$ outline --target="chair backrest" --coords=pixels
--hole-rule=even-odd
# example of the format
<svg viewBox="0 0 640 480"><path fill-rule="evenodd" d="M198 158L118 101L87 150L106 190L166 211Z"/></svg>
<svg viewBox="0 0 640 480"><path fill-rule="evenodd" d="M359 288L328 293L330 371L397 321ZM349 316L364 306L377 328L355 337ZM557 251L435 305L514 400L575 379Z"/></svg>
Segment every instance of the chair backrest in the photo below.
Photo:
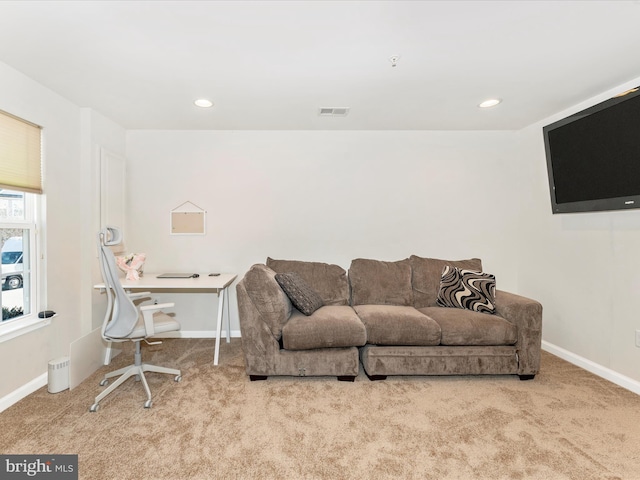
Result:
<svg viewBox="0 0 640 480"><path fill-rule="evenodd" d="M114 255L109 246L115 244L107 240L107 232L104 230L98 234L100 262L101 271L107 294L107 309L103 323L102 330L102 337L108 340L113 339L126 338L130 335L138 321L139 313L137 308L133 302L126 293L120 281Z"/></svg>

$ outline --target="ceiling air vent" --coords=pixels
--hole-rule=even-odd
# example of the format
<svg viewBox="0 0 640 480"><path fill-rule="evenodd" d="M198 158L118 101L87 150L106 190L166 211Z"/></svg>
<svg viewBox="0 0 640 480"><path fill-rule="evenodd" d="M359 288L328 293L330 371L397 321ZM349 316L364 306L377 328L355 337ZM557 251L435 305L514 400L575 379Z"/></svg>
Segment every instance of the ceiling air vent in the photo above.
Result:
<svg viewBox="0 0 640 480"><path fill-rule="evenodd" d="M319 115L322 116L345 116L349 113L349 108L345 107L334 107L332 108L320 108L319 111Z"/></svg>

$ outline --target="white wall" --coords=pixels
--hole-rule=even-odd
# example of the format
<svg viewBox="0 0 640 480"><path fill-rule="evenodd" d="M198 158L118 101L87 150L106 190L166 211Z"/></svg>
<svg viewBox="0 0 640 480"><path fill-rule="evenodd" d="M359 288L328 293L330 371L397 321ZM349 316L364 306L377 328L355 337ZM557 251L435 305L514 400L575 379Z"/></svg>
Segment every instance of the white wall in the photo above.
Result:
<svg viewBox="0 0 640 480"><path fill-rule="evenodd" d="M640 296L640 210L552 215L542 132L543 126L607 99L620 92L640 84L639 78L520 131L524 178L522 194L529 200L523 204L520 245L519 289L540 301L544 307L543 340L597 365L634 380L640 383L640 348L635 346L635 330L640 328L640 311L638 307Z"/></svg>
<svg viewBox="0 0 640 480"><path fill-rule="evenodd" d="M19 365L21 368L5 368L0 386L0 397L14 390L46 372L49 360L67 354L70 341L80 328L81 316L81 277L83 268L81 236L83 214L80 207L83 201L80 194L81 176L80 133L80 109L69 102L0 62L0 108L25 119L43 126L44 152L44 181L47 222L46 227L47 303L41 307L57 311L59 315L53 319L51 325L0 344L0 365Z"/></svg>
<svg viewBox="0 0 640 480"><path fill-rule="evenodd" d="M69 355L69 344L91 329L93 305L91 283L95 261L93 255L95 197L91 147L95 142L102 141L124 150L124 131L107 119L77 106L6 65L0 62L0 109L43 126L44 203L46 207L45 243L46 281L46 301L41 308L55 310L58 314L48 326L0 344L0 365L18 365L20 368L5 368L0 385L0 399L29 384L37 386L46 375L49 360Z"/></svg>
<svg viewBox="0 0 640 480"><path fill-rule="evenodd" d="M84 204L85 213L90 220L90 227L83 230L83 240L86 252L85 259L92 269L86 269L83 285L92 285L103 282L98 262L97 233L100 228L100 210L101 206L100 177L100 163L101 149L124 158L126 154L126 130L94 110L87 108L83 108L83 133L82 137L83 149L84 186L86 191L85 198L91 199ZM106 308L105 295L93 289L90 297L91 309L90 321L83 322L83 333L87 333L92 330L101 326Z"/></svg>
<svg viewBox="0 0 640 480"><path fill-rule="evenodd" d="M265 261L266 257L332 262L347 268L355 257L398 260L413 254L442 258L482 257L485 269L497 275L498 288L516 291L517 226L519 217L519 187L516 180L522 164L517 149L518 134L510 132L248 131L127 131L127 146L130 210L127 244L132 251L147 253L146 271L186 270L206 274L214 271L237 272L240 278L252 264ZM171 294L184 330L199 331L214 329L211 313L215 300L194 294L183 299ZM169 211L187 200L208 211L206 236L169 236ZM239 330L234 291L232 291L232 330Z"/></svg>

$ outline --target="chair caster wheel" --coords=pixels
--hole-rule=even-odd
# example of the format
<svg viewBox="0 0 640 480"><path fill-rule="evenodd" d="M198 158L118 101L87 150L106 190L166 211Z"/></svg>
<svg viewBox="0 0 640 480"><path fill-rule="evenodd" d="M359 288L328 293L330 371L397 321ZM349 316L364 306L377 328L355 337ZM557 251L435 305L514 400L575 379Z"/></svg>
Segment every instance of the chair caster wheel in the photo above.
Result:
<svg viewBox="0 0 640 480"><path fill-rule="evenodd" d="M150 409L152 405L152 401L150 400L149 400L144 403L144 408L146 409Z"/></svg>
<svg viewBox="0 0 640 480"><path fill-rule="evenodd" d="M177 375L174 379L175 382L181 382L182 378L182 376L181 375Z"/></svg>
<svg viewBox="0 0 640 480"><path fill-rule="evenodd" d="M108 385L109 381L108 379L103 379L99 384L100 386L104 386Z"/></svg>
<svg viewBox="0 0 640 480"><path fill-rule="evenodd" d="M98 411L99 409L99 404L96 403L96 404L91 405L89 411L93 413Z"/></svg>

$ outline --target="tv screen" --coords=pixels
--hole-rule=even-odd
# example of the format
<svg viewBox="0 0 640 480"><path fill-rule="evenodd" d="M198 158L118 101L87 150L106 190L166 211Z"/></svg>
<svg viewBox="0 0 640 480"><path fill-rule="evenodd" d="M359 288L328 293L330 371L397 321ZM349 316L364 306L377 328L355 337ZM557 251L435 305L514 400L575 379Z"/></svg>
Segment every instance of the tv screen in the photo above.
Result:
<svg viewBox="0 0 640 480"><path fill-rule="evenodd" d="M581 212L640 208L640 88L635 88L543 128L552 207L553 213Z"/></svg>

